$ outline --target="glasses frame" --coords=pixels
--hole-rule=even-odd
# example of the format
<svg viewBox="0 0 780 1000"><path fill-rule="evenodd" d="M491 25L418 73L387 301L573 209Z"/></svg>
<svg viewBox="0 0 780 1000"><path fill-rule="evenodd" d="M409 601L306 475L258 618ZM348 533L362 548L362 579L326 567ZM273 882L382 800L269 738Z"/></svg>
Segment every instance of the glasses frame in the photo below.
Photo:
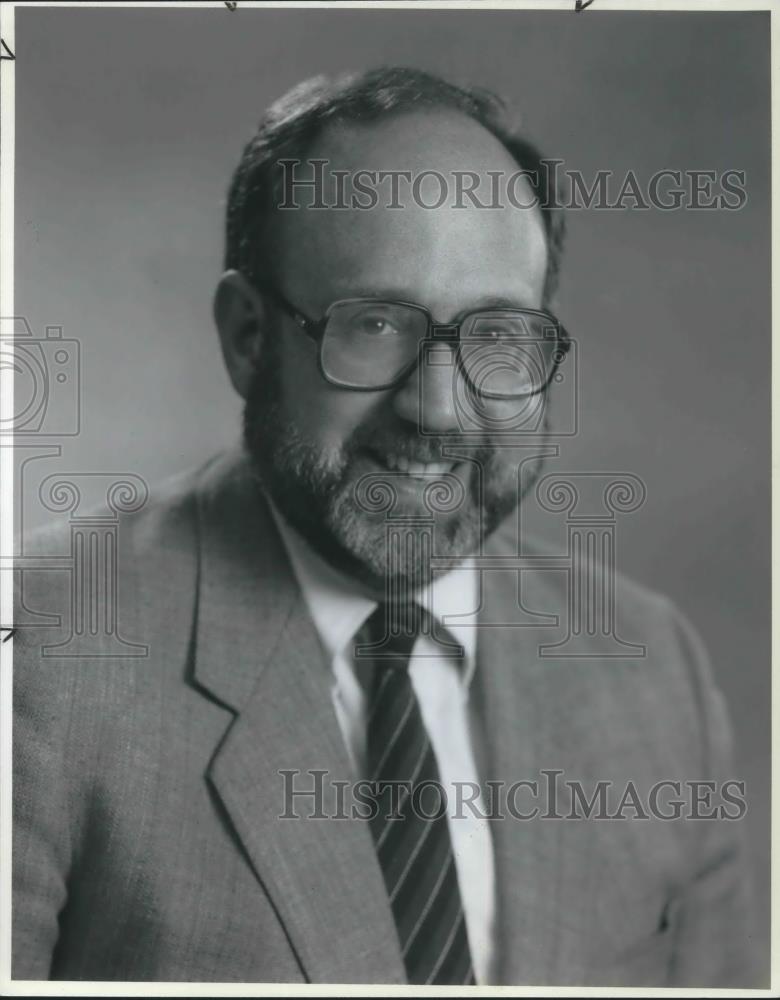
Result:
<svg viewBox="0 0 780 1000"><path fill-rule="evenodd" d="M358 392L383 391L397 386L414 371L422 359L424 343L456 343L458 347L454 354L457 368L470 390L480 397L499 399L531 398L545 392L571 346L571 338L562 323L549 311L526 308L476 309L462 315L456 322L447 324L436 323L429 310L421 305L401 300L356 297L336 300L329 305L324 315L319 320L309 317L291 302L270 282L257 283L258 290L268 295L318 347L317 355L319 372L327 383L338 387ZM390 381L374 386L359 386L339 381L326 372L323 362L324 337L331 314L338 306L363 302L403 306L421 312L427 319L427 332L421 340L417 355ZM540 317L549 321L550 326L555 330L556 348L554 355L554 363L544 384L532 391L511 395L490 393L477 389L467 371L460 350L462 328L472 317L496 312L512 315Z"/></svg>

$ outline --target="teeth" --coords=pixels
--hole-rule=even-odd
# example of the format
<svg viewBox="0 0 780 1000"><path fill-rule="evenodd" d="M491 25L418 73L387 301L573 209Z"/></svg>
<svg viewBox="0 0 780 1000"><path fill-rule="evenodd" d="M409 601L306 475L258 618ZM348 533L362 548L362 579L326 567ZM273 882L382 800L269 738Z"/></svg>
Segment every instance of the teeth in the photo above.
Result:
<svg viewBox="0 0 780 1000"><path fill-rule="evenodd" d="M453 468L455 463L446 461L425 463L417 461L411 461L407 457L388 454L386 458L386 464L390 469L415 476L428 476L443 475L450 472Z"/></svg>

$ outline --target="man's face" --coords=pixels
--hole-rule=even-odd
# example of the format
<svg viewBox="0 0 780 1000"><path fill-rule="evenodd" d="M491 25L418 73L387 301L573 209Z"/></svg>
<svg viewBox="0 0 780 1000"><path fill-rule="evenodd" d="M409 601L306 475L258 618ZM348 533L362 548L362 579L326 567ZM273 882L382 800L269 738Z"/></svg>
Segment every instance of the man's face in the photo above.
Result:
<svg viewBox="0 0 780 1000"><path fill-rule="evenodd" d="M289 318L272 307L256 373L246 401L244 438L266 486L283 514L329 562L378 589L391 577L410 586L426 582L432 571L419 540L427 525L434 530L433 556L466 558L518 503L517 451L506 446L506 432L519 401L495 401L471 410L449 346L420 365L398 385L386 390L354 391L328 384L318 368L317 346ZM277 288L306 315L318 320L335 300L366 296L416 303L429 309L436 322L448 323L477 308L540 307L546 268L546 243L539 209L514 209L502 194L502 208L452 207L452 189L442 208L426 208L415 202L409 185L400 184L400 208L389 208L389 188L380 187L379 205L371 210L301 208L279 213L275 247ZM480 201L488 201L491 170L509 178L519 167L497 139L472 120L458 113L428 110L363 125L335 125L326 130L308 156L329 160L327 172L370 170L440 171L452 186L454 170L480 174ZM410 526L408 547L389 545L389 528L402 522ZM423 200L435 203L438 188L422 187ZM515 189L524 203L533 200L529 186ZM336 200L335 190L325 190L328 205ZM524 409L543 405L537 396Z"/></svg>

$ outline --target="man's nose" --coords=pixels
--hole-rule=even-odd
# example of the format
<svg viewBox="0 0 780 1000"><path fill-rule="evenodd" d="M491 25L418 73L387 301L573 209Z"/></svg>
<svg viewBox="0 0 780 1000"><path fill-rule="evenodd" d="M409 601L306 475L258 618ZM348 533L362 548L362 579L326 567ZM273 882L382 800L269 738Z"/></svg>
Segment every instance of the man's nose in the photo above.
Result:
<svg viewBox="0 0 780 1000"><path fill-rule="evenodd" d="M419 363L396 392L393 403L395 411L400 418L428 431L444 433L459 429L458 411L456 405L457 380L461 377L457 370L456 345L445 343L425 344Z"/></svg>

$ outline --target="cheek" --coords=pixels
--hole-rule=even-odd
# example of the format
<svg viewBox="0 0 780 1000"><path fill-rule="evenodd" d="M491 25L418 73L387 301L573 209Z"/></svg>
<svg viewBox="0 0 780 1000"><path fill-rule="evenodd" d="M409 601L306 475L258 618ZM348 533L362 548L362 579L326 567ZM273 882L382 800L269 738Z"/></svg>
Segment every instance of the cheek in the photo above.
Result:
<svg viewBox="0 0 780 1000"><path fill-rule="evenodd" d="M546 401L544 393L524 398L499 400L495 399L487 399L475 402L472 396L462 392L460 396L459 416L461 425L483 431L486 439L492 447L501 451L507 447L511 455L512 449L544 433L544 422L546 411Z"/></svg>
<svg viewBox="0 0 780 1000"><path fill-rule="evenodd" d="M374 394L356 392L340 389L328 383L319 371L316 346L305 337L287 338L280 352L281 404L285 418L291 420L300 433L323 453L336 453L367 416L374 405Z"/></svg>

